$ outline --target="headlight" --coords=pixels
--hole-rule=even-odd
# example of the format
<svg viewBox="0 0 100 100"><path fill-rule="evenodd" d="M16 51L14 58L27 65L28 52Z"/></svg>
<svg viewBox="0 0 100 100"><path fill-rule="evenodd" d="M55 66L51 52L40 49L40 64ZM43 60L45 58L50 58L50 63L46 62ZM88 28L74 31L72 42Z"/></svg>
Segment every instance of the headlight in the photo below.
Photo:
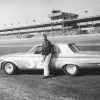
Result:
<svg viewBox="0 0 100 100"><path fill-rule="evenodd" d="M4 61L2 60L4 59L0 59L0 62Z"/></svg>

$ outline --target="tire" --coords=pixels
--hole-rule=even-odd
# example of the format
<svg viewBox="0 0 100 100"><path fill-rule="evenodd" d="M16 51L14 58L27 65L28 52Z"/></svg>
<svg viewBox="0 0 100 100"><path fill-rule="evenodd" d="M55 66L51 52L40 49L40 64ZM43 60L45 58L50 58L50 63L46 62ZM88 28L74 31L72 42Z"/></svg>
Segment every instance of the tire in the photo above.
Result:
<svg viewBox="0 0 100 100"><path fill-rule="evenodd" d="M64 68L64 72L68 74L68 75L75 76L79 74L79 67L77 65L71 64L67 64L69 65L65 65Z"/></svg>
<svg viewBox="0 0 100 100"><path fill-rule="evenodd" d="M14 64L10 62L6 62L2 64L2 70L3 70L5 74L10 75L11 75L15 74L16 70L16 68L15 64Z"/></svg>

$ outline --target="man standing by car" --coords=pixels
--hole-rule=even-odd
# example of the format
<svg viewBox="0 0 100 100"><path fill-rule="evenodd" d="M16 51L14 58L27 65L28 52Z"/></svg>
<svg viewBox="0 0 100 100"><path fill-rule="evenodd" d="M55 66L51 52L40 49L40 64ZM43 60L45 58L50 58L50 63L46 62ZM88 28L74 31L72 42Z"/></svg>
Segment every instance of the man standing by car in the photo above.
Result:
<svg viewBox="0 0 100 100"><path fill-rule="evenodd" d="M43 79L49 78L50 77L50 73L49 66L52 56L53 50L53 46L51 42L47 39L47 35L45 34L43 34L43 38L42 47L42 52L44 63L43 61L44 71L44 75Z"/></svg>

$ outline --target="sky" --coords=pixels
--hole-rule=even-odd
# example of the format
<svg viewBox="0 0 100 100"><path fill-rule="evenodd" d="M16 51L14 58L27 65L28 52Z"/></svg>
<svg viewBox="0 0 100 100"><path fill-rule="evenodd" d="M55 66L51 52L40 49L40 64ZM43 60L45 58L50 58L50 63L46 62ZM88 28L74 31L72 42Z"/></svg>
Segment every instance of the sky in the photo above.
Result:
<svg viewBox="0 0 100 100"><path fill-rule="evenodd" d="M0 0L0 29L5 28L15 27L20 26L24 26L37 24L41 23L45 23L51 20L48 18L48 14L50 14L52 10L57 10L55 9L63 11L68 12L79 14L80 17L84 17L100 15L100 0ZM88 10L87 14L86 12L85 14L85 10Z"/></svg>

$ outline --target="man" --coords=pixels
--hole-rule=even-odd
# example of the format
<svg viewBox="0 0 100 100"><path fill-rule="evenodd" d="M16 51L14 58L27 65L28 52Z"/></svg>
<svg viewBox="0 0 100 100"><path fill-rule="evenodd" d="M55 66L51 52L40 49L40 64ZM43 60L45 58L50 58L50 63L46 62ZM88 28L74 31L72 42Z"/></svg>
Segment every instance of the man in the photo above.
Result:
<svg viewBox="0 0 100 100"><path fill-rule="evenodd" d="M42 52L44 63L43 61L44 71L44 75L43 79L49 78L50 77L49 64L51 60L53 51L53 46L51 42L47 39L47 35L45 34L43 34L43 38L42 47Z"/></svg>

